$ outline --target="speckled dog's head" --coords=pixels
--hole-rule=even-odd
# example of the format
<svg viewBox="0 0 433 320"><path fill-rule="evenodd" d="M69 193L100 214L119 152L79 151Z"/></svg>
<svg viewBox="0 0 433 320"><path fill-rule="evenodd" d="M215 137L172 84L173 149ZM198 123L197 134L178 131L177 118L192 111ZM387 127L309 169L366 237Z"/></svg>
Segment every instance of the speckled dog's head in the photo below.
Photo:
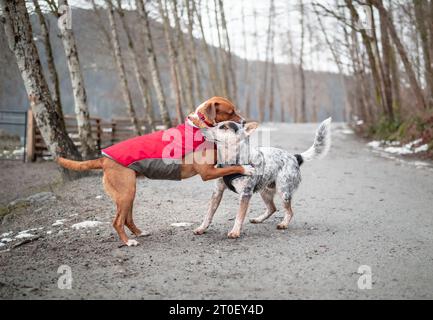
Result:
<svg viewBox="0 0 433 320"><path fill-rule="evenodd" d="M225 121L218 124L214 127L202 129L202 133L207 141L213 142L217 145L218 155L218 164L239 164L239 158L248 159L248 155L249 147L247 143L244 143L247 139L258 127L258 123L255 122L251 122L244 125L231 121Z"/></svg>
<svg viewBox="0 0 433 320"><path fill-rule="evenodd" d="M209 141L214 142L218 144L230 145L237 144L244 140L252 134L258 127L258 122L251 122L244 124L240 124L233 121L225 121L220 123L219 123L214 127L202 129L202 132L208 142Z"/></svg>

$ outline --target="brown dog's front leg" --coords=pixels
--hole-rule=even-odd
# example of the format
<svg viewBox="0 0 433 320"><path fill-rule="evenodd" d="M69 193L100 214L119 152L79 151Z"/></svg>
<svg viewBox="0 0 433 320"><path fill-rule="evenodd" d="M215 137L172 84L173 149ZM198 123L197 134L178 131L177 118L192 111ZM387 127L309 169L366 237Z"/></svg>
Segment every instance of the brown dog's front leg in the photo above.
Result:
<svg viewBox="0 0 433 320"><path fill-rule="evenodd" d="M221 168L215 168L214 165L198 165L194 168L201 177L203 181L206 181L215 179L220 178L227 175L236 174L250 175L254 174L254 167L247 165L241 166L239 165Z"/></svg>
<svg viewBox="0 0 433 320"><path fill-rule="evenodd" d="M202 235L207 229L211 223L214 215L222 199L223 194L226 188L227 188L223 180L224 179L218 179L215 185L215 189L212 195L209 205L207 213L201 225L201 226L194 230L194 234L197 235Z"/></svg>

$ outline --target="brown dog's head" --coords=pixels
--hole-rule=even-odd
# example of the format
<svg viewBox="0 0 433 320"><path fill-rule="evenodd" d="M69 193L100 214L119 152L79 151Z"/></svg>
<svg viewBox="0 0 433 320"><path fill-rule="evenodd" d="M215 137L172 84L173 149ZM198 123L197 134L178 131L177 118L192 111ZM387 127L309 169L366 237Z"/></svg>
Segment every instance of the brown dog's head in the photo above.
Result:
<svg viewBox="0 0 433 320"><path fill-rule="evenodd" d="M233 121L239 123L244 123L245 119L238 114L235 106L232 102L227 99L220 97L214 97L204 102L198 106L196 110L188 116L188 119L195 125L199 127L212 127L221 122L228 121Z"/></svg>

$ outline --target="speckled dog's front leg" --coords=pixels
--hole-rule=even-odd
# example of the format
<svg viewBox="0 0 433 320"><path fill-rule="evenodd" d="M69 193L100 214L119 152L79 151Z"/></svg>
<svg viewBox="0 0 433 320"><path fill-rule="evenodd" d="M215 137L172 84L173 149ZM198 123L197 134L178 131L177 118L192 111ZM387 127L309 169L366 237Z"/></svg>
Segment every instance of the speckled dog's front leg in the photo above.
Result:
<svg viewBox="0 0 433 320"><path fill-rule="evenodd" d="M245 219L248 209L250 200L252 196L252 192L245 192L241 194L240 199L240 205L238 213L236 217L235 223L232 230L228 233L228 238L233 239L239 238L240 237L241 229Z"/></svg>
<svg viewBox="0 0 433 320"><path fill-rule="evenodd" d="M221 201L224 192L227 187L226 186L222 178L221 178L216 181L215 188L210 201L207 213L201 225L201 226L194 230L194 234L198 235L202 235L207 229L211 223L214 215Z"/></svg>

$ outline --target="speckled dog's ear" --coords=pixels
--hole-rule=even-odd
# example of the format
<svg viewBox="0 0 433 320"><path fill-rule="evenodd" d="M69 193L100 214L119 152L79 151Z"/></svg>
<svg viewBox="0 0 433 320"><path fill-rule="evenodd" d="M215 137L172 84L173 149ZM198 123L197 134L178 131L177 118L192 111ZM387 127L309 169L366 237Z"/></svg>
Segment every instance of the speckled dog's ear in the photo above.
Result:
<svg viewBox="0 0 433 320"><path fill-rule="evenodd" d="M248 136L251 135L258 127L260 125L256 122L250 122L244 125L245 134Z"/></svg>

